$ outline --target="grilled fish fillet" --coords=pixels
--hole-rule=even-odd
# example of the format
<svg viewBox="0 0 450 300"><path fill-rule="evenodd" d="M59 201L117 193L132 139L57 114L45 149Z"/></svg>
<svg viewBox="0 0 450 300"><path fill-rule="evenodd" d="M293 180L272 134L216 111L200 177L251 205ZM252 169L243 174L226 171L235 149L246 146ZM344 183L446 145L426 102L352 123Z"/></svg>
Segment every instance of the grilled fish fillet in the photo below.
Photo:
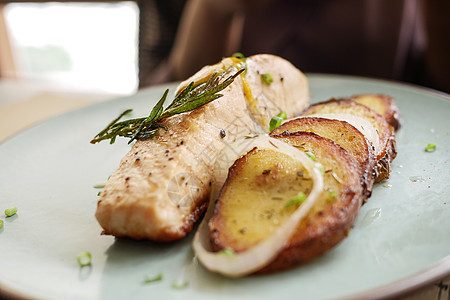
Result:
<svg viewBox="0 0 450 300"><path fill-rule="evenodd" d="M270 118L284 110L290 118L307 106L309 97L308 82L304 74L287 61L279 57L264 54L250 57L244 61L236 58L226 58L216 65L207 66L180 85L177 90L181 90L191 82L200 83L205 81L215 72L222 72L245 62L247 70L236 78L232 84L222 91L222 97L193 111L168 118L163 123L169 130L159 130L157 135L149 140L137 141L122 160L118 168L109 179L99 199L95 215L105 234L136 239L145 239L157 241L172 241L182 238L191 231L194 224L206 208L211 185L212 171L216 156L228 143L237 137L260 132L268 132ZM270 74L274 81L269 84L262 79L262 74Z"/></svg>

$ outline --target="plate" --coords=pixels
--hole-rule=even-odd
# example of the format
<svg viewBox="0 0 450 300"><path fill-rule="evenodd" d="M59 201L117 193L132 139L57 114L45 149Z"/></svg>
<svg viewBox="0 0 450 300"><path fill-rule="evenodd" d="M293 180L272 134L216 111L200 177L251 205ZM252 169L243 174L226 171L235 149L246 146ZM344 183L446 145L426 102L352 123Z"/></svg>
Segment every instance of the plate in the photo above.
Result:
<svg viewBox="0 0 450 300"><path fill-rule="evenodd" d="M309 74L312 102L361 93L385 93L395 98L402 114L403 125L397 135L398 155L392 166L391 179L375 186L371 199L361 209L353 229L345 240L325 255L308 264L278 274L237 279L228 279L208 272L195 260L191 246L192 234L185 239L174 243L161 244L121 239L100 235L101 229L94 217L98 190L92 186L104 181L115 169L129 147L126 140L119 140L113 146L105 142L95 145L89 143L90 139L114 117L127 108L133 108L137 117L147 115L166 87L160 86L141 91L135 95L98 104L65 114L24 131L0 145L0 210L17 205L18 213L12 217L0 216L6 222L0 232L0 286L4 293L41 299L198 299L293 299L301 295L304 299L343 298L370 298L394 295L438 279L450 273L450 173L449 160L450 138L450 96L414 86L366 78L313 74ZM83 251L92 253L92 266L79 267L76 256ZM437 143L435 152L424 152L427 143ZM145 284L144 278L152 278L161 274L162 280Z"/></svg>

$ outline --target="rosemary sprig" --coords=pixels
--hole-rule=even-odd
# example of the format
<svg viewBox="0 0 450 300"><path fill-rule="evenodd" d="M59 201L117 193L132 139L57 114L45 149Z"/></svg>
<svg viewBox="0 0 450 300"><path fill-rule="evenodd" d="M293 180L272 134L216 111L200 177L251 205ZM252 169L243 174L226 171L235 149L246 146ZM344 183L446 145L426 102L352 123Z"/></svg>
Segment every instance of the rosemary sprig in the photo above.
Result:
<svg viewBox="0 0 450 300"><path fill-rule="evenodd" d="M101 141L109 139L112 145L115 141L116 137L119 136L130 138L128 144L136 140L144 140L153 138L161 127L167 131L167 127L160 122L174 115L192 111L214 100L223 96L220 92L233 82L236 77L244 71L242 68L233 74L226 77L229 72L224 72L220 74L215 73L204 83L196 85L192 82L178 94L167 108L163 110L163 106L168 94L169 89L166 90L161 98L151 111L148 117L142 118L131 119L119 122L121 118L132 111L131 109L126 110L111 122L90 141L93 145Z"/></svg>

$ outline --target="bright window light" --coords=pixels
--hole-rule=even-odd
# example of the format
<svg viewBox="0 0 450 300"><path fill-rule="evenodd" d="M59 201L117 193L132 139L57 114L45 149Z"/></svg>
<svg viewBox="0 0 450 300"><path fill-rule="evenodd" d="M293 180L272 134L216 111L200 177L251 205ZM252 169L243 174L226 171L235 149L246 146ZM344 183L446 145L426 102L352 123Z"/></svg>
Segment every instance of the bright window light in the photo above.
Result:
<svg viewBox="0 0 450 300"><path fill-rule="evenodd" d="M121 94L129 94L135 92L138 86L137 71L138 8L135 2L118 2L114 3L10 3L5 8L5 18L9 31L18 77L48 82L52 82L65 88L95 92Z"/></svg>

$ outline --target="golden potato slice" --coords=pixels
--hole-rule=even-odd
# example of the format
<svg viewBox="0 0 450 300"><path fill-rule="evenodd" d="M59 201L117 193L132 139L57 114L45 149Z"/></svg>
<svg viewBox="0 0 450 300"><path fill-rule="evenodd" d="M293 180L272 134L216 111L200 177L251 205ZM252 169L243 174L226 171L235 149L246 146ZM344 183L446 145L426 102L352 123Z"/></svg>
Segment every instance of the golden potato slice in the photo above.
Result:
<svg viewBox="0 0 450 300"><path fill-rule="evenodd" d="M315 117L303 117L288 121L271 132L270 136L293 133L298 131L313 132L321 136L332 140L343 147L355 159L359 166L358 168L363 189L363 193L366 197L370 197L375 177L374 169L376 164L374 153L370 143L362 133L352 125L345 121Z"/></svg>
<svg viewBox="0 0 450 300"><path fill-rule="evenodd" d="M377 168L376 169L377 174L375 182L380 182L388 178L390 174L390 162L396 157L396 147L395 134L392 128L382 116L372 109L349 99L333 99L312 105L303 111L300 115L305 116L317 114L338 113L349 114L367 120L374 127L379 138L378 150L376 149Z"/></svg>
<svg viewBox="0 0 450 300"><path fill-rule="evenodd" d="M275 151L255 148L236 161L229 171L228 177L215 204L215 209L209 224L212 250L217 251L227 248L238 252L247 250L268 236L290 216L300 204L290 201L302 191L307 196L312 184L310 176L300 163L286 155ZM276 258L258 272L265 273L286 269L308 261L322 254L333 247L347 235L361 206L363 197L356 162L347 151L329 139L307 132L300 132L276 137L304 151L313 153L315 161L322 164L324 170L324 190L305 218L299 224L296 232L284 246Z"/></svg>
<svg viewBox="0 0 450 300"><path fill-rule="evenodd" d="M299 192L303 192L307 195L311 189L312 183L310 176L302 164L286 154L273 150L255 148L237 160L230 169L229 176L221 192L216 208L217 215L213 216L210 222L214 242L219 248L230 247L236 251L243 251L256 244L275 231L278 226L291 215L292 210L284 208L290 199L296 196ZM226 228L226 230L216 230L216 228Z"/></svg>
<svg viewBox="0 0 450 300"><path fill-rule="evenodd" d="M379 94L360 94L358 95L353 95L350 99L356 102L364 105L374 110L385 118L388 123L396 130L400 129L401 124L400 115L399 109L395 102L393 98L387 95Z"/></svg>

